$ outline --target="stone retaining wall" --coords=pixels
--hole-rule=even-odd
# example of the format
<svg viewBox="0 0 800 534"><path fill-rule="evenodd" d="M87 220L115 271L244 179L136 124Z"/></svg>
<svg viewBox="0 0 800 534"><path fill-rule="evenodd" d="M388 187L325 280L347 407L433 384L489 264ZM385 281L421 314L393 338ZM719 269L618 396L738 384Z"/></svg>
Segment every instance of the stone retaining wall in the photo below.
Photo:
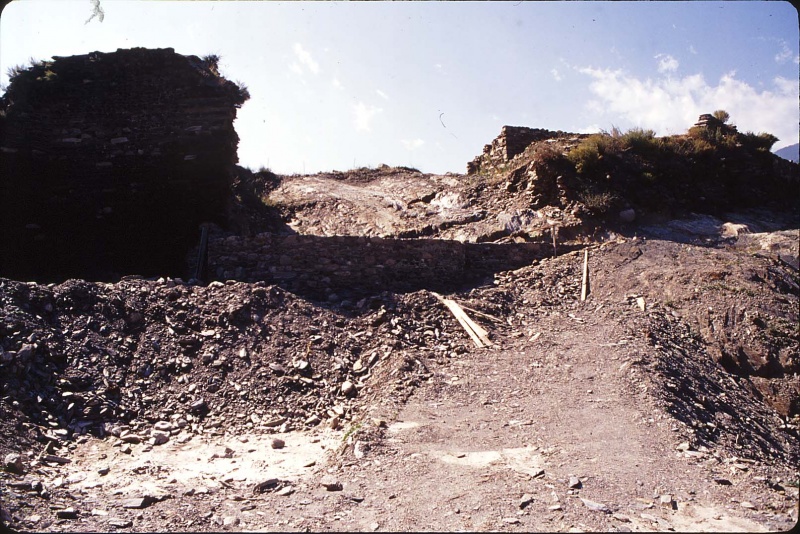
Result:
<svg viewBox="0 0 800 534"><path fill-rule="evenodd" d="M318 300L336 300L378 293L382 291L404 292L425 289L442 291L455 290L465 285L489 281L493 273L522 267L550 254L553 248L543 243L515 243L509 244L475 243L430 239L388 239L373 237L341 236L328 237L300 235L283 236L264 233L251 237L230 236L210 239L208 251L209 273L212 279L273 283L293 292Z"/></svg>

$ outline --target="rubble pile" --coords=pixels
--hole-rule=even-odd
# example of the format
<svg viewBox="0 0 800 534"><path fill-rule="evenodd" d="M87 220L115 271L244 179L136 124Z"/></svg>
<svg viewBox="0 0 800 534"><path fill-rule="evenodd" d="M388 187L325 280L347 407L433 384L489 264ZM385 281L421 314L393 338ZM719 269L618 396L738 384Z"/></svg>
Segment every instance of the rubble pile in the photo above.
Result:
<svg viewBox="0 0 800 534"><path fill-rule="evenodd" d="M321 308L273 286L233 282L196 286L172 279L126 279L114 285L73 280L50 286L4 280L0 283L2 358L4 410L11 406L18 413L16 433L31 430L41 439L62 442L82 435L133 434L141 441L188 440L193 435L244 429L268 432L284 431L350 419L362 395L373 388L402 390L422 372L422 367L407 364L404 356L426 347L431 358L445 359L466 350L466 337L431 295L422 292L399 296L384 293L341 308ZM375 368L398 368L389 383L375 384L370 379Z"/></svg>

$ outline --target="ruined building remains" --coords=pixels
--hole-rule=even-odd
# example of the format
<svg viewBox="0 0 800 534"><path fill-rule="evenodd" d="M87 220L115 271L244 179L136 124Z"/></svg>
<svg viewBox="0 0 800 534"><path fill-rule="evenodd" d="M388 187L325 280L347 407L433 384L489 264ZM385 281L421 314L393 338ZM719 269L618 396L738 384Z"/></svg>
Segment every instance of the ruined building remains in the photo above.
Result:
<svg viewBox="0 0 800 534"><path fill-rule="evenodd" d="M56 280L71 277L111 279L122 274L184 274L186 250L194 243L200 222L221 220L236 161L238 138L233 127L237 108L249 97L246 90L218 75L215 56L204 58L180 55L173 50L136 48L66 57L40 62L26 69L17 69L0 104L0 189L2 226L0 276L22 279Z"/></svg>

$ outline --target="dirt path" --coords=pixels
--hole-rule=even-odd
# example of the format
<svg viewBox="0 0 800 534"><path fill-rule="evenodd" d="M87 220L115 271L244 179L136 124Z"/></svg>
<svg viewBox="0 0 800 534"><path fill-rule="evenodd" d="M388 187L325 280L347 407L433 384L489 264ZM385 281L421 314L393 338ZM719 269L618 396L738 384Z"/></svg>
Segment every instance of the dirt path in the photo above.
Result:
<svg viewBox="0 0 800 534"><path fill-rule="evenodd" d="M721 485L714 482L701 454L690 460L675 450L680 441L672 420L650 403L645 391L646 385L633 363L642 347L623 333L606 314L596 313L593 307L575 311L565 319L557 314L536 322L535 329L546 332L533 341L502 342L503 348L475 351L438 372L434 381L420 390L389 425L384 441L355 461L343 463L340 477L346 489L366 496L363 503L347 507L350 513L342 527L358 530L461 530L570 531L656 530L757 531L791 526L789 518L768 518L768 514L746 509ZM321 521L318 528L332 528Z"/></svg>

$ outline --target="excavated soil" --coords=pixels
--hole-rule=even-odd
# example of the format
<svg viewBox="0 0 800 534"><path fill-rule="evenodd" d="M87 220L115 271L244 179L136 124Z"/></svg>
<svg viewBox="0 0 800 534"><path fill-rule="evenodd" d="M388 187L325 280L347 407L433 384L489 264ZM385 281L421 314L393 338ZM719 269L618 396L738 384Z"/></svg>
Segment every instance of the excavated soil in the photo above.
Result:
<svg viewBox="0 0 800 534"><path fill-rule="evenodd" d="M590 293L580 301L583 250L560 255L521 269L496 274L492 283L450 296L489 331L493 345L479 349L431 292L381 293L354 303L315 303L263 283L190 284L177 279L146 280L133 277L111 284L72 280L56 285L0 280L2 359L2 520L19 531L375 531L379 530L626 531L770 531L790 529L798 520L798 311L797 231L752 233L726 238L716 221L702 218L637 230L639 236L610 233L589 248Z"/></svg>

